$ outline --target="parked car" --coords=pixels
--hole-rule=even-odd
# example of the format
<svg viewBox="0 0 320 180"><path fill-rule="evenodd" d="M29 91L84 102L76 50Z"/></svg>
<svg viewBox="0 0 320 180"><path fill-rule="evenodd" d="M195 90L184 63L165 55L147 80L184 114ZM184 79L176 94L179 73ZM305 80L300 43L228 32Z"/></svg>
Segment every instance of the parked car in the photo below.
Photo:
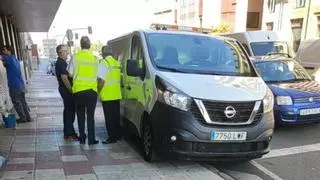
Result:
<svg viewBox="0 0 320 180"><path fill-rule="evenodd" d="M257 69L274 94L275 97L274 114L276 124L295 124L312 123L316 123L320 122L320 84L312 79L306 70L296 61L292 59L282 57L272 58L271 57L263 60L259 60L253 61Z"/></svg>
<svg viewBox="0 0 320 180"><path fill-rule="evenodd" d="M122 89L123 99L121 103L121 114L126 132L131 132L137 135L143 142L143 154L146 161L154 160L156 154L163 157L208 160L225 159L247 159L258 158L269 152L269 145L273 132L274 125L273 112L273 94L255 70L251 61L238 41L223 37L214 37L197 33L145 30L147 31L136 31L109 41L108 44L112 47L114 55L122 63Z"/></svg>

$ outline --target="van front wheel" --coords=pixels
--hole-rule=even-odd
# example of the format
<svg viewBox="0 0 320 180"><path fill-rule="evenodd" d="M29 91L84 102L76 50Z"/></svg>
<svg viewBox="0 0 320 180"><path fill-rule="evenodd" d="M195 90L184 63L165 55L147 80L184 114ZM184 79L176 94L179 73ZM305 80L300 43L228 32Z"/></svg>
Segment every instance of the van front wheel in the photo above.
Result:
<svg viewBox="0 0 320 180"><path fill-rule="evenodd" d="M156 159L156 154L154 148L154 140L153 133L152 129L151 124L147 119L145 122L144 120L143 131L143 153L145 161L150 162L155 161Z"/></svg>

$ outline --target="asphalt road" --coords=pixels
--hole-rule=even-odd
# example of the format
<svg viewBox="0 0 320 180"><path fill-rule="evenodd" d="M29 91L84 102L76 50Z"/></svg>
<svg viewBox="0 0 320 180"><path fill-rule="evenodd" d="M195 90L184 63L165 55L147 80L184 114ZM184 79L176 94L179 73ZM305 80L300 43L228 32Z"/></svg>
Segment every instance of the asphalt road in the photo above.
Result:
<svg viewBox="0 0 320 180"><path fill-rule="evenodd" d="M278 179L289 180L316 180L320 179L320 125L316 124L309 124L311 125L287 126L276 129L271 145L271 152L262 158L254 160L249 162L233 163L228 162L224 163L213 163L213 166L223 173L227 174L230 179L245 180L257 180L261 179L266 180Z"/></svg>

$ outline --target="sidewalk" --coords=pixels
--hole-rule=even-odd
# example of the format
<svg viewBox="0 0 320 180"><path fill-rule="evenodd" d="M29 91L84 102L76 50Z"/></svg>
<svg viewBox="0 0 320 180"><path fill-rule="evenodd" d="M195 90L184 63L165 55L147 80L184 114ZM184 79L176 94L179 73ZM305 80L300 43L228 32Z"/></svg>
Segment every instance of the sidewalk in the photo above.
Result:
<svg viewBox="0 0 320 180"><path fill-rule="evenodd" d="M206 179L215 180L222 179L212 171L197 163L181 161L153 163L149 164L144 161L134 146L123 140L116 144L106 145L101 144L89 147L88 145L81 145L77 142L64 141L62 132L63 126L62 119L63 105L59 94L57 90L56 78L39 72L34 74L28 87L27 100L31 109L32 115L35 121L30 123L18 124L16 129L0 129L0 155L4 155L8 156L7 164L3 167L0 178L4 180L9 179L43 180L52 179L62 180L65 179L72 179L93 180L98 179L103 180L120 179L118 180L137 179L177 179L181 180L198 179L204 180ZM101 105L98 105L96 111L96 133L99 140L104 139L105 135L104 118Z"/></svg>

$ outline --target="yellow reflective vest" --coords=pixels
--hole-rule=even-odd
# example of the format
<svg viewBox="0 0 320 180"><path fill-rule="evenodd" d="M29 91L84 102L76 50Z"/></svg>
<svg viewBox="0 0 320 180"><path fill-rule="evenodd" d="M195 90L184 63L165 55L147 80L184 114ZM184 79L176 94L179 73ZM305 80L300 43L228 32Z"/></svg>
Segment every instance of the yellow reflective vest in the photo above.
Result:
<svg viewBox="0 0 320 180"><path fill-rule="evenodd" d="M103 101L107 101L118 100L122 99L121 90L121 66L119 62L111 56L108 56L108 57L100 62L101 63L106 67L107 71L104 85L99 95L102 102Z"/></svg>
<svg viewBox="0 0 320 180"><path fill-rule="evenodd" d="M72 89L73 93L75 93L87 90L91 90L91 89L97 92L97 77L99 61L98 60L92 53L87 50L83 50L81 51L75 55L75 58L73 62L73 69L74 67L73 74L73 84Z"/></svg>

